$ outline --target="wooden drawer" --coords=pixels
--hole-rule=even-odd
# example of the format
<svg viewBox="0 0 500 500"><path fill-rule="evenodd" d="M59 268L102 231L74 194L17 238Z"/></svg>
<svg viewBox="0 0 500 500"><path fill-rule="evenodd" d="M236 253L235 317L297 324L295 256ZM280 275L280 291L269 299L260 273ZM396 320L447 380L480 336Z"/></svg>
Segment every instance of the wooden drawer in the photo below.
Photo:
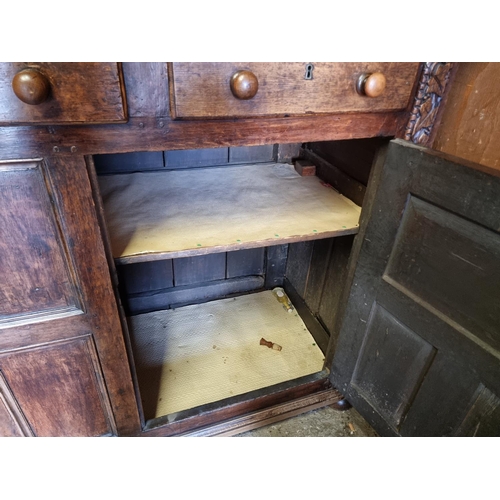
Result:
<svg viewBox="0 0 500 500"><path fill-rule="evenodd" d="M228 63L170 63L171 93L171 110L174 118L203 118L278 115L320 114L354 112L376 112L400 110L407 107L419 70L419 63L263 63L232 62ZM251 71L258 81L258 89L255 96L244 100L234 96L230 83L233 75L242 70ZM369 97L357 93L356 84L363 74L383 73L386 83L385 90L377 97ZM310 64L314 68L310 72Z"/></svg>
<svg viewBox="0 0 500 500"><path fill-rule="evenodd" d="M0 68L0 125L23 124L114 123L127 121L126 103L120 63L1 63ZM23 98L41 102L36 104L23 102L14 91L14 86ZM29 72L19 73L27 68L35 71ZM39 92L39 99L35 96Z"/></svg>

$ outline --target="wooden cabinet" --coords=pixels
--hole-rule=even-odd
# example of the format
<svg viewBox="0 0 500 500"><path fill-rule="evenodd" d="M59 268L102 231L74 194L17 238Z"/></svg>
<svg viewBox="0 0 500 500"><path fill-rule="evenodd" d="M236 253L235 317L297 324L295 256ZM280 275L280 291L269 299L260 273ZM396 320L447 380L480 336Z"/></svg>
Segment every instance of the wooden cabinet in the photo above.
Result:
<svg viewBox="0 0 500 500"><path fill-rule="evenodd" d="M429 386L421 373L439 373L441 346L403 319L405 311L376 307L366 338L341 322L355 303L349 300L352 277L374 263L354 262L359 250L357 215L374 213L373 202L382 170L377 164L367 189L353 154L338 163L311 142L399 136L422 143L428 138L446 86L432 87L432 71L449 72L447 65L286 63L274 64L229 63L204 65L123 63L124 97L119 66L71 64L64 69L74 75L93 75L91 68L104 72L93 108L78 90L81 104L71 108L78 85L90 89L90 79L76 78L80 84L52 90L53 100L38 105L20 104L15 113L10 85L17 67L0 64L1 96L8 89L8 99L0 100L0 116L5 116L0 132L0 235L0 431L5 435L138 435L227 434L340 400L344 392L368 418L374 408L379 416L371 421L380 432L399 433L404 419L404 434L468 433L479 425L480 433L496 432L498 389L490 375L499 372L489 336L494 315L478 339L489 346L482 355L489 377L464 378L468 391L459 415L450 410L433 429L420 425L427 411L420 401L451 390L445 375ZM252 349L269 359L265 366L279 365L292 351L297 355L283 370L301 365L302 348L319 357L319 364L256 386L203 401L164 408L156 398L178 375L176 361L162 362L174 346L162 330L181 331L174 348L187 351L187 338L194 329L190 311L203 309L205 327L216 322L217 310L265 310L244 301L263 292L270 300L269 316L278 318L278 325L260 335ZM387 383L387 363L375 364L378 351L385 360L395 356L404 365L405 356L416 360L392 387L396 394L387 401L379 394L364 399L370 378ZM311 339L295 352L277 333L297 313ZM256 74L259 90L249 99L237 99L231 89L231 76L240 69ZM376 98L355 90L362 74L384 73L386 89ZM231 365L233 355L221 350L229 341L214 342L208 329L201 343L219 365ZM300 177L286 162L299 155L315 162L319 179ZM209 393L213 388L208 370L201 370L181 392ZM402 325L397 333L409 342L393 341L381 350L383 326ZM426 220L421 198L415 197L413 211L421 215L409 225ZM443 355L478 342L466 336ZM447 290L440 291L429 303L439 312ZM324 207L329 217L340 199L344 206L332 220L320 215ZM384 220L399 219L400 205L393 212L383 211ZM281 351L258 344L259 339L283 345ZM411 264L392 258L392 272ZM485 176L471 190L494 185ZM487 408L489 418L478 425L481 408ZM390 175L405 177L404 162ZM466 227L451 217L445 227ZM148 313L152 322L145 327L138 318ZM412 250L415 260L434 256ZM458 370L462 365L445 365L440 372ZM469 288L483 287L473 274ZM231 377L236 381L244 369L237 366ZM396 200L384 187L378 196ZM460 308L472 317L479 310L465 307ZM406 161L418 164L419 150ZM377 93L378 80L365 93ZM192 352L181 363L195 362ZM352 264L347 264L354 237ZM454 318L461 328L475 329ZM57 67L45 62L44 72ZM496 228L471 230L478 234ZM437 177L433 189L441 190ZM493 266L494 250L487 262ZM444 272L455 273L448 264Z"/></svg>

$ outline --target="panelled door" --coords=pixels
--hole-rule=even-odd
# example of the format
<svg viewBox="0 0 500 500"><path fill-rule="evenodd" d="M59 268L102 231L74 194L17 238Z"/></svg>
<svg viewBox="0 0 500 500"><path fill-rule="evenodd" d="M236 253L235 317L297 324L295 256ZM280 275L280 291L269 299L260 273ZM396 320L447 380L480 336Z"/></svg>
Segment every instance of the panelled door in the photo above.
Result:
<svg viewBox="0 0 500 500"><path fill-rule="evenodd" d="M460 159L445 156L397 139L380 153L374 165L360 225L352 253L346 294L342 306L338 340L332 366L332 382L381 435L424 436L500 436L500 173L477 165L462 165Z"/></svg>
<svg viewBox="0 0 500 500"><path fill-rule="evenodd" d="M137 432L139 420L117 309L96 216L90 183L83 156L0 162L0 436L34 435L39 436L95 436Z"/></svg>

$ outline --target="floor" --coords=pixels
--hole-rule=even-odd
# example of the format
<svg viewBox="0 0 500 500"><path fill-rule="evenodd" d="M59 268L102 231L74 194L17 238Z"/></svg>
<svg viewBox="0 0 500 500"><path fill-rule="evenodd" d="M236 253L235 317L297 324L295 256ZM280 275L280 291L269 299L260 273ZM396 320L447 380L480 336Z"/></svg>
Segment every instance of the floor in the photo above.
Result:
<svg viewBox="0 0 500 500"><path fill-rule="evenodd" d="M377 437L376 433L357 411L354 408L341 412L328 406L323 408L305 413L281 422L273 424L251 431L240 434L235 437Z"/></svg>

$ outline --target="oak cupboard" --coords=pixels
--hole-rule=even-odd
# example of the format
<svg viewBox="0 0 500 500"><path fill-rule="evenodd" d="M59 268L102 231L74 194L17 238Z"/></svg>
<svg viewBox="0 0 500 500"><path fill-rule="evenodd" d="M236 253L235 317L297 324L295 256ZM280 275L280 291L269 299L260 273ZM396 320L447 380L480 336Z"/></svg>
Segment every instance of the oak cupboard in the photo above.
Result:
<svg viewBox="0 0 500 500"><path fill-rule="evenodd" d="M72 63L0 64L1 285L0 290L0 428L2 435L77 436L126 435L227 435L327 404L353 404L382 435L490 435L498 433L497 288L499 183L495 175L421 149L432 139L454 65L446 63L266 63ZM316 176L300 176L291 165L299 157L316 166Z"/></svg>

